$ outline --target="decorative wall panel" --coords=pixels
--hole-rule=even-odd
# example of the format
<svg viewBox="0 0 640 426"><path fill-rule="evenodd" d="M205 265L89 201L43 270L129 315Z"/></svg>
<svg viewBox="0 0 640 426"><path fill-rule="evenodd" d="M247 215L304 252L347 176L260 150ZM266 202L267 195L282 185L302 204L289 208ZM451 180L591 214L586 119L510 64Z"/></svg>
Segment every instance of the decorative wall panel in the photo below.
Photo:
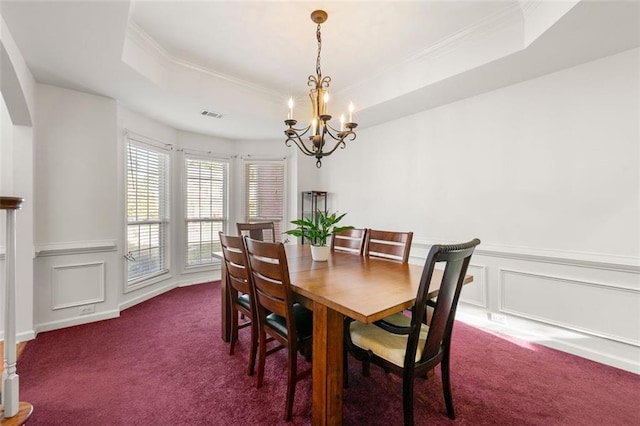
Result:
<svg viewBox="0 0 640 426"><path fill-rule="evenodd" d="M94 303L103 302L105 299L105 262L97 262L93 263L89 263L59 266L52 267L52 309L54 310Z"/></svg>
<svg viewBox="0 0 640 426"><path fill-rule="evenodd" d="M500 269L500 289L501 293L500 308L502 312L593 335L640 347L640 290L635 288L573 279L555 276L504 269Z"/></svg>
<svg viewBox="0 0 640 426"><path fill-rule="evenodd" d="M482 266L470 264L467 273L468 275L472 275L474 279L473 282L464 286L460 297L460 301L484 308L488 308L487 301L487 270L485 266Z"/></svg>

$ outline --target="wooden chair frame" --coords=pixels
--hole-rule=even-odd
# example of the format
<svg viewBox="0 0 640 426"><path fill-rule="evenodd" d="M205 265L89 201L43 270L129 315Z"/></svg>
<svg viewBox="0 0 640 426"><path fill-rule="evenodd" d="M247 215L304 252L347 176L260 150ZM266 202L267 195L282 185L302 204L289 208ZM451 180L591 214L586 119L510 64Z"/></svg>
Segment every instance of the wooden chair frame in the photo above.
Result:
<svg viewBox="0 0 640 426"><path fill-rule="evenodd" d="M363 255L367 233L367 229L363 228L362 229L352 228L353 229L348 229L341 232L333 232L331 240L331 250L360 255Z"/></svg>
<svg viewBox="0 0 640 426"><path fill-rule="evenodd" d="M225 235L220 231L219 236L222 248L226 272L226 279L231 310L231 330L229 354L233 355L238 336L238 330L247 327L251 327L251 341L248 374L253 376L254 372L258 341L258 331L256 307L255 300L251 286L251 281L249 276L248 261L244 242L242 237ZM242 324L238 323L238 313L249 319ZM247 297L240 299L239 294L248 296L248 308L246 304Z"/></svg>
<svg viewBox="0 0 640 426"><path fill-rule="evenodd" d="M287 348L288 358L288 371L287 394L285 406L285 420L291 421L296 384L299 380L309 375L311 368L298 374L297 363L297 351L301 352L309 361L311 354L311 330L305 335L299 332L297 324L299 313L306 313L311 321L312 313L299 305L294 303L285 248L282 243L270 243L244 237L249 261L250 278L252 282L258 320L259 348L257 385L259 389L263 384L265 361L266 355L283 348ZM273 313L285 319L286 325L286 333L273 325ZM280 345L268 351L267 346L267 334L278 341Z"/></svg>
<svg viewBox="0 0 640 426"><path fill-rule="evenodd" d="M425 263L409 327L399 326L383 320L375 322L371 327L379 327L388 333L408 336L403 366L399 366L381 357L369 350L355 345L351 339L352 320L345 321L345 333L346 349L358 359L367 363L371 362L401 377L403 382L403 409L405 425L413 425L413 398L414 378L419 376L428 377L428 373L437 365L441 365L443 392L448 416L455 420L455 414L450 384L450 344L456 309L464 279L473 251L481 240L475 239L466 243L457 245L433 245ZM424 326L422 320L428 299L429 287L436 263L444 263L444 274L420 360L415 361L421 329Z"/></svg>
<svg viewBox="0 0 640 426"><path fill-rule="evenodd" d="M387 231L367 229L364 251L365 256L381 258L402 263L408 263L411 246L413 236L413 232L403 232Z"/></svg>
<svg viewBox="0 0 640 426"><path fill-rule="evenodd" d="M275 226L274 222L259 222L243 223L237 222L237 229L238 235L243 236L248 235L252 239L261 241L265 241L265 231L271 231L271 238L270 242L276 242Z"/></svg>

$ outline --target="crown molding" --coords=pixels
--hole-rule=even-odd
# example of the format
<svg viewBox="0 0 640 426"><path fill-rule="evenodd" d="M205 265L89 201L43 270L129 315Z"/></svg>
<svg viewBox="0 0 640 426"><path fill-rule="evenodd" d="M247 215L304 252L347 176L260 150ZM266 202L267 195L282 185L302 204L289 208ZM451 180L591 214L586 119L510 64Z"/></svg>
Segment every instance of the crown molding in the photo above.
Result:
<svg viewBox="0 0 640 426"><path fill-rule="evenodd" d="M172 65L205 74L212 77L252 91L261 93L270 97L274 100L280 101L287 96L273 90L252 82L212 70L212 69L178 58L172 55L161 45L134 22L129 21L126 32L126 38L134 43L140 48L145 51L159 63L163 68L168 69L168 65Z"/></svg>
<svg viewBox="0 0 640 426"><path fill-rule="evenodd" d="M532 15L537 8L542 4L542 0L518 0L518 3L523 15L525 19L525 20Z"/></svg>
<svg viewBox="0 0 640 426"><path fill-rule="evenodd" d="M397 63L390 65L379 72L371 75L366 79L342 88L336 92L336 96L363 86L369 87L370 83L386 75L390 75L401 69L407 69L428 61L460 51L488 40L496 33L513 26L518 26L523 34L524 19L521 6L518 2L510 4L506 7L495 13L475 22L411 55ZM524 48L524 38L522 37L520 43ZM529 0L536 3L542 0Z"/></svg>

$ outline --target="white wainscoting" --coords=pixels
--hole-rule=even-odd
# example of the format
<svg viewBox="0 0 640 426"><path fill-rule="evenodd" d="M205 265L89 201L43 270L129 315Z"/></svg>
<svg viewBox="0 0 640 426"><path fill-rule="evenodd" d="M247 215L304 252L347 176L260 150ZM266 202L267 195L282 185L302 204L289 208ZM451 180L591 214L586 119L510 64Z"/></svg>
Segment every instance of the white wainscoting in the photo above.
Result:
<svg viewBox="0 0 640 426"><path fill-rule="evenodd" d="M485 247L481 244L475 251L468 272L474 276L474 282L464 287L458 312L458 319L485 328L535 342L599 362L640 374L640 259L628 257L554 251L528 250L524 248L500 247ZM410 263L423 264L433 242L413 239Z"/></svg>
<svg viewBox="0 0 640 426"><path fill-rule="evenodd" d="M34 295L35 327L34 333L49 331L71 326L118 317L121 311L171 290L179 286L187 286L219 279L220 275L220 264L212 270L198 268L184 273L170 279L165 276L152 285L145 286L133 291L125 291L123 281L125 264L117 248L117 242L112 240L88 241L40 244L35 249L34 271L35 282Z"/></svg>
<svg viewBox="0 0 640 426"><path fill-rule="evenodd" d="M640 290L632 288L521 271L500 269L500 288L501 292L500 307L501 312L592 335L640 347L640 319L637 314L640 303Z"/></svg>
<svg viewBox="0 0 640 426"><path fill-rule="evenodd" d="M121 267L115 240L99 241L89 241L41 244L35 247L34 274L34 293L35 333L112 318L119 316L118 303L118 286Z"/></svg>
<svg viewBox="0 0 640 426"><path fill-rule="evenodd" d="M473 282L464 286L460 296L460 301L483 308L488 308L488 271L486 267L470 263L467 273L468 275L472 275L474 278Z"/></svg>
<svg viewBox="0 0 640 426"><path fill-rule="evenodd" d="M91 262L93 263L76 264L72 265L54 266L52 270L52 299L51 309L54 310L103 302L105 301L105 262Z"/></svg>

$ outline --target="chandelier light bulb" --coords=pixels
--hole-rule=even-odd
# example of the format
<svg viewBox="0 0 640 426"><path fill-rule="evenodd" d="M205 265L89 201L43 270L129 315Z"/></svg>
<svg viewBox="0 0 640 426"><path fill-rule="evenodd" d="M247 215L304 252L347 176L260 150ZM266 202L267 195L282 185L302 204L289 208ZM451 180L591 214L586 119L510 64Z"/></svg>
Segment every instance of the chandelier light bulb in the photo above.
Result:
<svg viewBox="0 0 640 426"><path fill-rule="evenodd" d="M292 98L293 97L290 97L288 103L289 110L289 114L288 118L291 119L293 119L293 110L294 102Z"/></svg>

